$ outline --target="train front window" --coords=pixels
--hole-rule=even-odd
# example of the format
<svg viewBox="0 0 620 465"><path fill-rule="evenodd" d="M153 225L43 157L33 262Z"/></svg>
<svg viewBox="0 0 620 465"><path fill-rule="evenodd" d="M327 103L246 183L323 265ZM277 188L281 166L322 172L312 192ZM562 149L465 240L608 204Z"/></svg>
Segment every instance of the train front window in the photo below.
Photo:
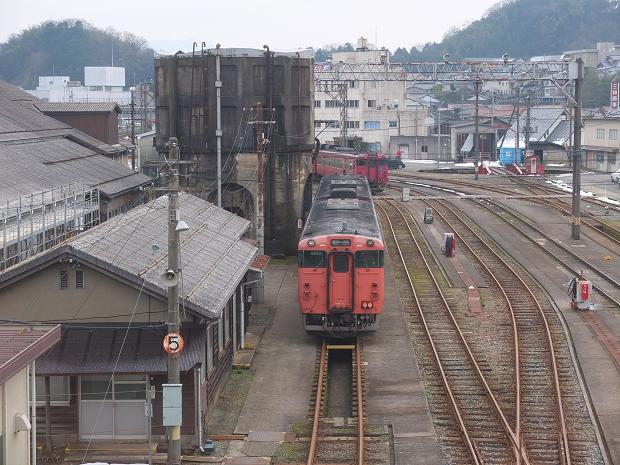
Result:
<svg viewBox="0 0 620 465"><path fill-rule="evenodd" d="M367 251L359 251L355 253L355 268L382 268L384 265L384 250L369 250Z"/></svg>
<svg viewBox="0 0 620 465"><path fill-rule="evenodd" d="M347 273L349 270L349 262L348 255L342 254L334 254L333 257L333 263L332 268L335 273Z"/></svg>
<svg viewBox="0 0 620 465"><path fill-rule="evenodd" d="M379 166L387 166L388 162L388 160L386 159L379 159L378 162L379 162Z"/></svg>
<svg viewBox="0 0 620 465"><path fill-rule="evenodd" d="M326 253L321 251L300 251L298 254L298 266L305 268L325 268L327 263L326 258Z"/></svg>
<svg viewBox="0 0 620 465"><path fill-rule="evenodd" d="M369 167L375 167L377 163L377 160L374 158L370 158L369 161Z"/></svg>
<svg viewBox="0 0 620 465"><path fill-rule="evenodd" d="M359 158L357 161L357 166L366 166L366 160L364 159Z"/></svg>

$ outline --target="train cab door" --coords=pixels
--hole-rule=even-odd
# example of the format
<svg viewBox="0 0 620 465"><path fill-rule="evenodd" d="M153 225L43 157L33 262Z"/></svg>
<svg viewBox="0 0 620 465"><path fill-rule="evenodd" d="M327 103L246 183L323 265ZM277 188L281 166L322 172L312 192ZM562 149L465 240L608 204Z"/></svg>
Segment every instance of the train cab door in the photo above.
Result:
<svg viewBox="0 0 620 465"><path fill-rule="evenodd" d="M368 173L367 178L369 182L374 184L378 182L378 157L375 155L368 155L367 165Z"/></svg>
<svg viewBox="0 0 620 465"><path fill-rule="evenodd" d="M353 278L352 255L345 253L334 253L330 255L329 266L329 277L330 281L329 286L329 310L334 311L341 311L352 310L353 306Z"/></svg>

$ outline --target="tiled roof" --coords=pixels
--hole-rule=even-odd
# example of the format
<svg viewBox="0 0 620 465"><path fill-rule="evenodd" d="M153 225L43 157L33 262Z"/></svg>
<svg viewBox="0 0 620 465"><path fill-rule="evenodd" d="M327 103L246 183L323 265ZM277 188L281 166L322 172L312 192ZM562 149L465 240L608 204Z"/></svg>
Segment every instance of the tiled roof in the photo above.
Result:
<svg viewBox="0 0 620 465"><path fill-rule="evenodd" d="M181 218L190 226L190 230L181 234L182 296L187 304L206 317L216 318L245 274L256 254L257 248L240 239L249 226L249 221L190 194L180 193L179 198ZM166 283L161 276L167 268L167 235L168 199L166 195L150 203L136 208L83 233L69 242L70 249L78 257L87 255L115 269L119 269L131 276L144 280L164 295L167 291Z"/></svg>
<svg viewBox="0 0 620 465"><path fill-rule="evenodd" d="M120 112L120 109L117 103L113 102L37 102L34 104L42 113L74 113L78 112L91 113L101 113L99 112L108 113L114 111Z"/></svg>
<svg viewBox="0 0 620 465"><path fill-rule="evenodd" d="M9 325L0 325L0 340L5 341L0 347L0 385L6 381L28 365L28 364L47 351L59 341L61 335L60 326L44 326L36 327Z"/></svg>
<svg viewBox="0 0 620 465"><path fill-rule="evenodd" d="M152 373L167 373L167 355L162 349L162 341L166 333L166 328L142 328L112 327L108 326L100 328L94 325L88 329L67 326L62 328L62 342L36 361L36 372L40 375L78 375L94 373L99 374L111 373L124 374ZM188 371L201 361L201 349L206 344L206 329L199 327L185 326L180 330L186 346L180 355L180 371ZM123 352L119 354L121 343L125 338Z"/></svg>

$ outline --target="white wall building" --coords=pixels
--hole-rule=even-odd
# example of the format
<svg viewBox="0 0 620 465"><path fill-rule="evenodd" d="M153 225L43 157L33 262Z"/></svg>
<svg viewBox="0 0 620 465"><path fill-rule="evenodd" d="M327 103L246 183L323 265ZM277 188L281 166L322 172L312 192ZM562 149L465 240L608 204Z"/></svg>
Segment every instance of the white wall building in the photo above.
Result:
<svg viewBox="0 0 620 465"><path fill-rule="evenodd" d="M421 107L410 108L406 106L407 82L377 80L375 81L348 81L347 92L347 139L360 138L365 142L373 144L373 149L389 154L389 141L391 136L405 135L410 136L426 134L425 120L426 110ZM340 103L325 92L315 92L314 114L315 118L315 133L323 132L318 136L321 143L331 143L340 137ZM368 50L366 39L360 37L356 51L346 52L333 52L331 62L356 63L389 63L390 52L386 50ZM321 65L315 69L315 78L321 79ZM325 121L334 121L327 129Z"/></svg>
<svg viewBox="0 0 620 465"><path fill-rule="evenodd" d="M83 87L79 81L71 81L68 76L39 76L39 84L35 90L27 90L27 92L45 101L54 102L115 102L121 105L128 105L131 101L131 94L129 90L124 90L125 84L125 68L119 67L84 67L85 79Z"/></svg>

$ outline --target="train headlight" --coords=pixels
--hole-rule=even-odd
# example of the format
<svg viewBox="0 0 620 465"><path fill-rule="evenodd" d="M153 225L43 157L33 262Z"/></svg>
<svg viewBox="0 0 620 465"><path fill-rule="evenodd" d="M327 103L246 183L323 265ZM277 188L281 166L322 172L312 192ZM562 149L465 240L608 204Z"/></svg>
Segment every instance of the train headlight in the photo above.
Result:
<svg viewBox="0 0 620 465"><path fill-rule="evenodd" d="M362 302L362 308L366 309L367 307L368 309L368 305L367 302Z"/></svg>
<svg viewBox="0 0 620 465"><path fill-rule="evenodd" d="M373 303L371 302L368 303L368 308L371 308L369 309L373 308Z"/></svg>
<svg viewBox="0 0 620 465"><path fill-rule="evenodd" d="M370 238L367 242L367 246L369 247L373 247L374 245L374 241L371 239Z"/></svg>
<svg viewBox="0 0 620 465"><path fill-rule="evenodd" d="M314 240L310 239L307 241L307 245L310 247L314 247L316 244L316 242Z"/></svg>

